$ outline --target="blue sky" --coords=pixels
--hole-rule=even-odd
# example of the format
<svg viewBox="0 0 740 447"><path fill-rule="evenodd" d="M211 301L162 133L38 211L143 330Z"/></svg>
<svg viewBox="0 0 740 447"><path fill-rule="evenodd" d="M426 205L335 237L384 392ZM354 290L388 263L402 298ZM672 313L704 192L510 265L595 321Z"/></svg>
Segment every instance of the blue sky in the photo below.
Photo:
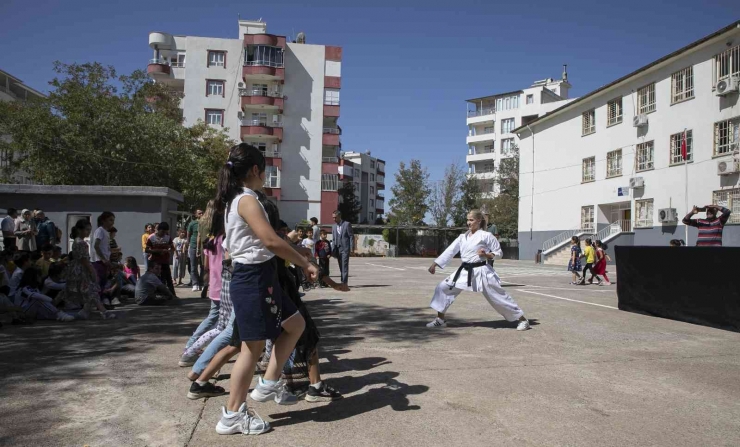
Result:
<svg viewBox="0 0 740 447"><path fill-rule="evenodd" d="M54 60L69 62L97 61L115 66L121 74L145 67L150 56L147 33L157 29L168 33L237 38L237 14L246 19L264 19L270 33L288 35L304 30L309 43L343 46L342 107L343 149L359 151L371 150L374 155L387 161L387 198L399 162L418 157L429 170L432 179L439 179L446 165L465 162L465 99L523 88L538 79L559 77L564 63L568 63L572 97L582 95L740 18L736 1L697 2L688 0L662 1L622 1L607 5L594 1L518 1L500 2L469 0L447 1L330 0L181 1L173 2L130 0L123 2L3 0L0 6L0 68L18 77L32 87L46 92Z"/></svg>

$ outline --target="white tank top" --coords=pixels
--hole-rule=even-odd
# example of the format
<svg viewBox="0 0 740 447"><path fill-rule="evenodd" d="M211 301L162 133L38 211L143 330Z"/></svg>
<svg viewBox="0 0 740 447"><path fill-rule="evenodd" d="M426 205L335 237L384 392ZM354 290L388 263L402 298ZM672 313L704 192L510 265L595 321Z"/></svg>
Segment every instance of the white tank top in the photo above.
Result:
<svg viewBox="0 0 740 447"><path fill-rule="evenodd" d="M250 189L244 188L243 192L235 197L231 203L228 212L225 217L225 237L222 245L229 253L233 262L244 264L259 264L269 260L274 257L274 254L268 250L260 239L255 235L253 231L238 213L238 205L241 198L248 195L253 197L258 200L257 194ZM261 203L260 204L267 220L269 218Z"/></svg>

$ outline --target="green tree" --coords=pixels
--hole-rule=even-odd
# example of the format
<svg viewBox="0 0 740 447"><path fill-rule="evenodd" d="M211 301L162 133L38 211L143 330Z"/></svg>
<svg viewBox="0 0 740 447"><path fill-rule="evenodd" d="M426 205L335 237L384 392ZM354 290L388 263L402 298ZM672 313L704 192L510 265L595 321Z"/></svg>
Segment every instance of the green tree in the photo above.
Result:
<svg viewBox="0 0 740 447"><path fill-rule="evenodd" d="M342 219L353 224L357 224L361 207L359 201L355 195L355 191L352 182L347 181L342 184L338 191L339 195L339 202L338 209L341 213Z"/></svg>
<svg viewBox="0 0 740 447"><path fill-rule="evenodd" d="M471 176L467 176L463 181L460 187L460 194L455 204L452 218L454 225L458 227L467 225L467 213L472 209L478 208L481 205L480 200L480 194L481 192L478 184L478 180Z"/></svg>
<svg viewBox="0 0 740 447"><path fill-rule="evenodd" d="M465 181L465 174L462 168L455 164L451 164L445 170L443 179L437 182L432 186L429 198L429 210L435 225L441 227L449 226L450 218L454 213L455 209L455 204L460 194L461 183Z"/></svg>
<svg viewBox="0 0 740 447"><path fill-rule="evenodd" d="M483 200L489 210L490 222L496 225L498 233L503 237L510 238L517 238L518 234L519 179L519 152L517 147L514 147L511 153L511 157L502 159L497 170L497 194L495 198Z"/></svg>
<svg viewBox="0 0 740 447"><path fill-rule="evenodd" d="M138 70L129 75L119 76L113 67L106 67L98 63L78 64L63 64L57 61L53 67L57 75L50 83L52 88L47 98L21 102L0 103L0 135L9 135L10 139L0 140L0 149L14 154L15 163L1 174L4 181L18 168L29 173L33 181L42 184L136 186L166 186L184 193L187 207L205 205L205 201L213 195L218 169L223 165L231 143L225 133L201 124L188 128L182 127L182 114L179 108L182 93L169 89L165 84L151 82L143 71Z"/></svg>
<svg viewBox="0 0 740 447"><path fill-rule="evenodd" d="M426 169L422 168L420 160L411 160L408 169L403 161L401 162L398 171L395 175L395 184L392 188L393 198L388 202L396 224L403 225L424 225L424 218L429 208L427 203L427 199L431 191L428 182L429 175Z"/></svg>

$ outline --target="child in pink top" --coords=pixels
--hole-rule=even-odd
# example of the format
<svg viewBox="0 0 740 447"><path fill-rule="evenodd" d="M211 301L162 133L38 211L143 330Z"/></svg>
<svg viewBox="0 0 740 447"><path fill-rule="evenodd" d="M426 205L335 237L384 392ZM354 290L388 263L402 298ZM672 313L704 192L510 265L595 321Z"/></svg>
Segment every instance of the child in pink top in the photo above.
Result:
<svg viewBox="0 0 740 447"><path fill-rule="evenodd" d="M140 276L139 268L135 258L130 256L126 258L126 260L124 268L124 272L126 277L132 284L136 285Z"/></svg>

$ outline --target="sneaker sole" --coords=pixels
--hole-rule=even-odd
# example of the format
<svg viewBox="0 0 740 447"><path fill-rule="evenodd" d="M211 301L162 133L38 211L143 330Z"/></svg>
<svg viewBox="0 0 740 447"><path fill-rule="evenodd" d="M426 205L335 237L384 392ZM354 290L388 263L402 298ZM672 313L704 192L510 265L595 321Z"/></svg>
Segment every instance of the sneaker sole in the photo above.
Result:
<svg viewBox="0 0 740 447"><path fill-rule="evenodd" d="M442 328L447 327L447 325L446 323L441 325L425 326L428 328Z"/></svg>
<svg viewBox="0 0 740 447"><path fill-rule="evenodd" d="M255 388L250 395L251 399L255 400L255 401L264 403L271 399L273 399L277 404L287 406L298 404L298 400L292 401L279 402L277 397L277 393L273 392L267 394L263 394Z"/></svg>
<svg viewBox="0 0 740 447"><path fill-rule="evenodd" d="M319 402L329 402L342 399L342 397L319 396L316 396L306 395L305 400L308 402L314 403Z"/></svg>
<svg viewBox="0 0 740 447"><path fill-rule="evenodd" d="M268 432L271 428L269 424L265 421L265 427L260 431L251 431L247 433L243 433L241 429L237 426L225 426L219 421L216 428L216 432L221 435L243 434L250 435L257 435L262 434Z"/></svg>
<svg viewBox="0 0 740 447"><path fill-rule="evenodd" d="M226 394L226 392L222 393L198 393L188 392L187 397L188 399L195 400L201 399L203 398L218 397Z"/></svg>
<svg viewBox="0 0 740 447"><path fill-rule="evenodd" d="M517 331L525 331L531 329L531 326L528 326L528 327L520 329L521 328L517 328Z"/></svg>
<svg viewBox="0 0 740 447"><path fill-rule="evenodd" d="M191 362L179 361L178 364L179 367L188 367L193 366L195 362L193 361Z"/></svg>

